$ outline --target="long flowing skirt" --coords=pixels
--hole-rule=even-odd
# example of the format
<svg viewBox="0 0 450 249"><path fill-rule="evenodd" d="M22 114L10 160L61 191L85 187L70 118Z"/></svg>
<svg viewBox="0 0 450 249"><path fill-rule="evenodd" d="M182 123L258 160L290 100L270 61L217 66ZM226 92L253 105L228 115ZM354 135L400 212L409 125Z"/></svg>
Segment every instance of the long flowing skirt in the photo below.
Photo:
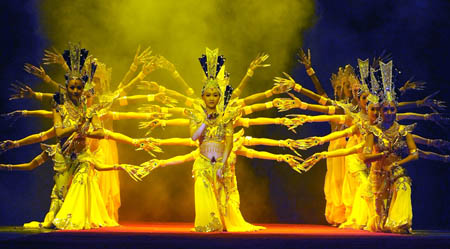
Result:
<svg viewBox="0 0 450 249"><path fill-rule="evenodd" d="M205 157L201 156L195 160L193 168L193 173L195 181L195 231L200 232L231 231L230 232L256 231L265 227L255 226L245 221L239 209L239 194L237 189L236 178L233 171L228 167L225 171L223 180L220 181L216 175L218 164L213 164Z"/></svg>
<svg viewBox="0 0 450 249"><path fill-rule="evenodd" d="M336 157L332 158L327 158L327 169L324 186L324 191L326 202L325 215L327 222L333 225L337 225L343 223L345 220L345 207L342 201L342 193L343 181L345 173L345 157ZM345 138L341 138L336 140L331 141L329 145L328 151L332 151L338 149L345 148L346 140Z"/></svg>
<svg viewBox="0 0 450 249"><path fill-rule="evenodd" d="M391 187L391 200L388 212L388 216L385 224L384 229L388 230L395 233L406 233L410 232L412 224L412 220L413 214L412 215L411 192L411 182L410 178L406 176L401 177L397 178Z"/></svg>
<svg viewBox="0 0 450 249"><path fill-rule="evenodd" d="M75 169L73 178L65 199L53 222L56 228L61 229L69 229L74 230L113 226L117 226L118 224L115 220L110 217L103 201L96 177L96 171L91 164L95 159L87 152L83 152L78 155L77 159L73 162Z"/></svg>

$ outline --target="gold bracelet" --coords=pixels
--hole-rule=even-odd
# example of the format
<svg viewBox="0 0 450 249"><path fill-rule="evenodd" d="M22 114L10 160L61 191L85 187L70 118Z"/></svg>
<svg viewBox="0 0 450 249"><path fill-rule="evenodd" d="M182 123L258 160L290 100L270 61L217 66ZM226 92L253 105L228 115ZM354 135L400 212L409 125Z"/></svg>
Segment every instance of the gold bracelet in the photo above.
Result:
<svg viewBox="0 0 450 249"><path fill-rule="evenodd" d="M39 141L44 141L48 139L48 134L44 132L41 132L40 134L39 132L41 140Z"/></svg>
<svg viewBox="0 0 450 249"><path fill-rule="evenodd" d="M112 119L115 120L119 120L119 113L115 112L111 112L112 116Z"/></svg>
<svg viewBox="0 0 450 249"><path fill-rule="evenodd" d="M311 67L306 70L306 71L309 77L310 76L311 76L315 74L315 72L313 68Z"/></svg>
<svg viewBox="0 0 450 249"><path fill-rule="evenodd" d="M266 91L265 90L264 94L266 98L268 98L272 96L273 94L271 89Z"/></svg>
<svg viewBox="0 0 450 249"><path fill-rule="evenodd" d="M147 101L150 102L154 102L155 100L155 95L154 94L151 94L147 95Z"/></svg>
<svg viewBox="0 0 450 249"><path fill-rule="evenodd" d="M335 106L329 106L328 114L333 115L335 114L336 108Z"/></svg>
<svg viewBox="0 0 450 249"><path fill-rule="evenodd" d="M185 105L189 107L192 106L192 102L188 97L185 102Z"/></svg>
<svg viewBox="0 0 450 249"><path fill-rule="evenodd" d="M35 96L37 100L42 101L43 95L41 92L35 92Z"/></svg>
<svg viewBox="0 0 450 249"><path fill-rule="evenodd" d="M319 104L324 105L327 103L327 98L326 98L322 96L321 96L318 102Z"/></svg>
<svg viewBox="0 0 450 249"><path fill-rule="evenodd" d="M249 118L242 118L240 119L242 123L242 127L243 126L246 128L250 127L249 126Z"/></svg>
<svg viewBox="0 0 450 249"><path fill-rule="evenodd" d="M138 79L142 81L147 75L147 74L141 71L138 75L138 77L137 75Z"/></svg>
<svg viewBox="0 0 450 249"><path fill-rule="evenodd" d="M302 87L303 86L299 84L295 84L294 89L294 91L299 92L301 91Z"/></svg>
<svg viewBox="0 0 450 249"><path fill-rule="evenodd" d="M251 106L247 106L243 108L245 116L246 115L251 114L253 112Z"/></svg>
<svg viewBox="0 0 450 249"><path fill-rule="evenodd" d="M134 65L134 61L130 66L130 70L134 72L136 71L138 66L135 64Z"/></svg>
<svg viewBox="0 0 450 249"><path fill-rule="evenodd" d="M22 111L22 116L26 117L28 115L28 111L26 110L22 110L21 113Z"/></svg>
<svg viewBox="0 0 450 249"><path fill-rule="evenodd" d="M128 105L127 96L126 96L119 98L119 105L122 106Z"/></svg>
<svg viewBox="0 0 450 249"><path fill-rule="evenodd" d="M253 70L249 68L247 71L247 74L245 74L249 77L252 77L254 75L254 71Z"/></svg>
<svg viewBox="0 0 450 249"><path fill-rule="evenodd" d="M51 81L51 79L49 75L45 75L43 79L46 83L50 83Z"/></svg>
<svg viewBox="0 0 450 249"><path fill-rule="evenodd" d="M167 90L166 89L165 87L160 85L158 91L159 93L163 93Z"/></svg>
<svg viewBox="0 0 450 249"><path fill-rule="evenodd" d="M304 102L301 102L300 105L300 109L306 110L308 108L308 104Z"/></svg>
<svg viewBox="0 0 450 249"><path fill-rule="evenodd" d="M273 107L273 103L271 102L266 102L265 105L266 109L271 109Z"/></svg>
<svg viewBox="0 0 450 249"><path fill-rule="evenodd" d="M38 165L40 165L45 162L44 158L41 157L43 156L38 156L37 161Z"/></svg>

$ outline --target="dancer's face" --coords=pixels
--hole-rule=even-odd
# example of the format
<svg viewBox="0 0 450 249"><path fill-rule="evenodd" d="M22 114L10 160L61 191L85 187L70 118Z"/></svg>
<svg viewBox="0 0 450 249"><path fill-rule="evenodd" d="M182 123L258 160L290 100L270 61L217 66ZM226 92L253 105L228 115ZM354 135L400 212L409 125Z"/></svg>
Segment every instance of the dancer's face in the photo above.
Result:
<svg viewBox="0 0 450 249"><path fill-rule="evenodd" d="M351 82L349 80L345 80L343 89L344 97L348 99L349 97L350 99L352 95L351 86Z"/></svg>
<svg viewBox="0 0 450 249"><path fill-rule="evenodd" d="M67 85L67 92L69 97L73 102L78 103L79 100L83 92L84 88L84 83L79 79L70 79Z"/></svg>
<svg viewBox="0 0 450 249"><path fill-rule="evenodd" d="M381 110L381 116L383 120L384 123L391 123L395 121L396 117L397 110L396 106L394 102L390 102L382 105Z"/></svg>
<svg viewBox="0 0 450 249"><path fill-rule="evenodd" d="M379 115L379 104L370 103L367 108L367 112L369 120L371 124L374 124Z"/></svg>
<svg viewBox="0 0 450 249"><path fill-rule="evenodd" d="M203 93L202 98L207 108L211 109L215 109L220 99L220 94L217 88L206 88Z"/></svg>
<svg viewBox="0 0 450 249"><path fill-rule="evenodd" d="M360 107L364 110L366 110L368 99L366 98L370 95L369 94L368 92L365 92L361 94L359 98L359 103Z"/></svg>

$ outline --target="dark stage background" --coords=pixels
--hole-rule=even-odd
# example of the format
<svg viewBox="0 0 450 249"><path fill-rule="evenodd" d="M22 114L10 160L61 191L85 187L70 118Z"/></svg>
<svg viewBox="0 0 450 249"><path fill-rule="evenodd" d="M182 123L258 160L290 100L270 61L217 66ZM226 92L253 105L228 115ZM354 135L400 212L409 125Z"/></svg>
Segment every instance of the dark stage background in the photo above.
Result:
<svg viewBox="0 0 450 249"><path fill-rule="evenodd" d="M314 13L307 18L307 25L301 26L292 39L302 41L294 47L310 48L312 53L312 64L327 91L331 96L330 75L345 64L355 65L357 57L363 59L380 54L383 49L392 54L396 67L402 72L397 79L403 83L412 76L427 83L427 90L404 95L400 100L407 101L422 98L436 90L440 90L439 99L449 101L450 88L447 75L449 63L450 2L445 0L422 1L325 1L316 1L312 9ZM304 223L325 224L323 185L326 165L322 162L301 176L280 163L239 158L237 172L243 214L250 222ZM60 37L73 31L45 29L44 24L50 22L42 12L37 1L2 1L0 5L1 17L0 28L2 49L0 63L0 78L3 88L0 94L0 112L4 113L19 109L38 109L43 107L34 100L9 101L8 85L16 80L27 82L36 90L47 90L35 77L25 73L22 68L25 62L39 63L45 49L55 45L52 38L57 31ZM134 183L125 175L121 174L122 198L121 219L125 221L193 221L193 182L190 176L191 163L183 166L160 169L153 173L142 183ZM48 209L50 192L53 184L51 163L47 163L31 172L0 172L0 225L20 225L31 220L41 220ZM407 169L413 181L412 199L414 215L413 229L450 229L449 164L421 160L408 164ZM41 131L51 126L51 121L35 118L25 118L13 123L9 120L0 120L0 140L21 138L27 135ZM290 133L283 127L258 127L250 129L246 133L255 137L268 136L274 138L300 138L328 134L329 124L314 124L299 128L297 135ZM0 158L1 163L22 163L30 160L41 152L37 144L3 153ZM281 70L288 70L296 80L308 88L314 89L304 70L303 66L296 62L295 50L290 49L290 61ZM430 138L450 139L447 127L443 129L429 122L420 122L414 133ZM136 156L149 158L145 153L135 153L127 146L121 146L120 162L142 162L149 159L136 160ZM118 62L105 61L119 72L112 77L120 77L131 61L137 41L127 55L129 59L123 69L117 66ZM143 134L135 131L137 126L134 121L132 131L121 122L116 125L117 130L135 137ZM240 70L233 70L234 82L245 72L245 68L252 57L248 57ZM282 71L262 73L259 79L268 82ZM289 154L288 150L259 147L257 149ZM316 151L325 150L326 145L303 153L305 158ZM251 49L264 52L265 41L263 37L260 41L261 49L256 45ZM168 155L184 154L190 150L182 148L178 151L169 151ZM277 112L263 112L262 116L277 116ZM63 49L68 40L57 44L59 49ZM258 8L265 8L259 1L252 1ZM85 37L94 36L95 31L86 32ZM196 57L190 57L191 63L197 63ZM92 6L86 6L89 12L95 11ZM121 43L104 37L110 43ZM71 12L66 12L66 18L71 18ZM159 45L151 44L156 52ZM219 1L225 9L227 5L223 1ZM277 65L277 60L270 60L273 65ZM228 60L233 62L233 56L227 56ZM99 48L98 55L106 52ZM249 84L259 84L255 79ZM214 47L206 42L204 46ZM50 73L57 70L50 67ZM265 88L271 87L267 82Z"/></svg>

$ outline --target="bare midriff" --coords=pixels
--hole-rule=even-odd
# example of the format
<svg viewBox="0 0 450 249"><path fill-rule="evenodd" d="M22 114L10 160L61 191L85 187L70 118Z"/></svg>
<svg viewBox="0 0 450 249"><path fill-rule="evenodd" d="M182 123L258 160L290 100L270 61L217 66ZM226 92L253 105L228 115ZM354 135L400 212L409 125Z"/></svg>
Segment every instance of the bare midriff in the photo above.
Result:
<svg viewBox="0 0 450 249"><path fill-rule="evenodd" d="M207 158L211 160L213 158L217 159L222 158L224 152L225 146L225 144L211 141L207 141L209 142L204 142L200 144L200 153Z"/></svg>

